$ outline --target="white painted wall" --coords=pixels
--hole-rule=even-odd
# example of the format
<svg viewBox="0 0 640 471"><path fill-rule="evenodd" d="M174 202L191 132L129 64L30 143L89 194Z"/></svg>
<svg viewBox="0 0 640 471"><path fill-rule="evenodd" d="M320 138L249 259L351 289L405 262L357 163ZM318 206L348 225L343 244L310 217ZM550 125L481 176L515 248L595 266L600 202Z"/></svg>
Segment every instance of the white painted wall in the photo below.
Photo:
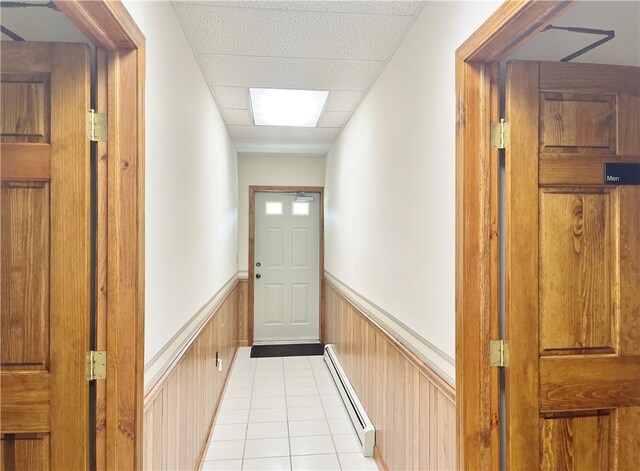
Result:
<svg viewBox="0 0 640 471"><path fill-rule="evenodd" d="M125 0L125 5L146 37L146 183L145 187L146 243L145 362L149 361L226 282L237 273L237 154L215 103L176 17L170 2L144 2Z"/></svg>
<svg viewBox="0 0 640 471"><path fill-rule="evenodd" d="M330 273L360 295L389 313L450 357L455 356L455 50L502 2L427 2L421 14L392 59L357 109L327 155L325 194L325 266Z"/></svg>
<svg viewBox="0 0 640 471"><path fill-rule="evenodd" d="M280 155L264 154L266 155L244 155L238 157L239 224L239 271L244 272L248 271L248 233L249 211L249 186L257 185L262 186L323 186L325 178L325 161L324 156Z"/></svg>

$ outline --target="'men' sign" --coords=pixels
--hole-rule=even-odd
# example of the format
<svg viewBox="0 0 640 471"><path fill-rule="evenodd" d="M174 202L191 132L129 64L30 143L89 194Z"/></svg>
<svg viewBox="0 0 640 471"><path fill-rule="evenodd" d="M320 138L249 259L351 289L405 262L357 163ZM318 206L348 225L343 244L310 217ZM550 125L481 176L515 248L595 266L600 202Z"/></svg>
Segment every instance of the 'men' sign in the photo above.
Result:
<svg viewBox="0 0 640 471"><path fill-rule="evenodd" d="M640 163L604 163L604 183L610 185L640 185Z"/></svg>

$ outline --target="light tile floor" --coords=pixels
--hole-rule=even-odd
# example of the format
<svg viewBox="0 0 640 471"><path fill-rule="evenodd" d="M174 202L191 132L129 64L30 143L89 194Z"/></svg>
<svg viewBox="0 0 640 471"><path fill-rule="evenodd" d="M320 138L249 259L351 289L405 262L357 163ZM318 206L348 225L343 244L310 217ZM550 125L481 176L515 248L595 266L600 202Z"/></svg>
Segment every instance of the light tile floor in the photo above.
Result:
<svg viewBox="0 0 640 471"><path fill-rule="evenodd" d="M202 470L238 470L331 470L378 470L375 461L362 455L357 437L332 378L321 356L264 358L256 359L250 358L250 347L239 348L209 444Z"/></svg>

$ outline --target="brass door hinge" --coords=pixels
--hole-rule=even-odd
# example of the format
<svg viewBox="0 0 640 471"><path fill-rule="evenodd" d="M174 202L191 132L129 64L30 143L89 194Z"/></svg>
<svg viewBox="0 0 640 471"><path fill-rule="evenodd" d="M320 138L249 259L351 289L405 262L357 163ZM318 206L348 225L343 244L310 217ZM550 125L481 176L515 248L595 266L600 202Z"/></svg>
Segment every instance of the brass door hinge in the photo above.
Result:
<svg viewBox="0 0 640 471"><path fill-rule="evenodd" d="M494 340L490 342L490 355L489 360L490 366L503 367L509 367L509 346L507 342L503 340Z"/></svg>
<svg viewBox="0 0 640 471"><path fill-rule="evenodd" d="M490 143L492 148L497 149L504 149L508 147L510 142L510 126L508 122L507 124L503 118L497 123L491 123L490 136Z"/></svg>
<svg viewBox="0 0 640 471"><path fill-rule="evenodd" d="M107 371L107 356L106 351L89 351L86 355L86 377L87 381L90 381L100 379L105 379Z"/></svg>
<svg viewBox="0 0 640 471"><path fill-rule="evenodd" d="M98 113L91 109L87 115L87 130L88 140L92 142L103 142L107 141L107 117L106 113Z"/></svg>

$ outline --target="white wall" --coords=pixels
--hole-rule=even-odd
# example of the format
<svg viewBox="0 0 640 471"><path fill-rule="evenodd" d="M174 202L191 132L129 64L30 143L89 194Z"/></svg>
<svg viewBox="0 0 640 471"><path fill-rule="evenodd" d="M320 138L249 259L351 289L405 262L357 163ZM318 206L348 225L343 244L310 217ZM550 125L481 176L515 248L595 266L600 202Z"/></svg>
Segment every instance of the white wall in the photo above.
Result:
<svg viewBox="0 0 640 471"><path fill-rule="evenodd" d="M330 273L358 294L390 314L450 357L455 356L455 50L498 6L501 2L427 2L421 14L396 53L343 130L327 155L325 194L325 267Z"/></svg>
<svg viewBox="0 0 640 471"><path fill-rule="evenodd" d="M237 154L215 103L176 17L170 2L143 2L124 0L125 5L146 37L146 152L145 217L146 245L145 362L149 361L226 282L237 273Z"/></svg>
<svg viewBox="0 0 640 471"><path fill-rule="evenodd" d="M249 186L256 185L264 186L268 185L279 186L323 186L325 178L325 161L324 156L282 155L248 155L238 157L239 220L239 271L244 272L248 271L248 256Z"/></svg>

